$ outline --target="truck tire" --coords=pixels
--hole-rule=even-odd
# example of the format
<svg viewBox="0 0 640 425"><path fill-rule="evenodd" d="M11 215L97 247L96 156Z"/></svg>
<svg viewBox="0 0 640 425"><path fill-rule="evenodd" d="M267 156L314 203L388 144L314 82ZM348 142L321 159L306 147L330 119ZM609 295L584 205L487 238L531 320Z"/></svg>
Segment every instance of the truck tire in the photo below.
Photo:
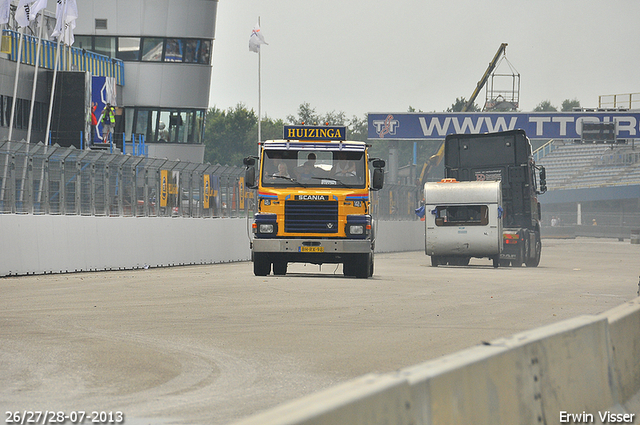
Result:
<svg viewBox="0 0 640 425"><path fill-rule="evenodd" d="M438 266L440 262L439 263L439 258L436 256L431 256L431 265L432 267L436 267Z"/></svg>
<svg viewBox="0 0 640 425"><path fill-rule="evenodd" d="M372 254L361 254L357 256L355 261L353 265L355 277L360 278L366 278L370 277L370 272L372 268Z"/></svg>
<svg viewBox="0 0 640 425"><path fill-rule="evenodd" d="M254 273L255 276L266 276L270 274L271 270L271 263L268 258L264 253L254 253L253 259Z"/></svg>
<svg viewBox="0 0 640 425"><path fill-rule="evenodd" d="M349 260L344 262L343 265L343 275L346 277L354 277L355 275L353 263L354 261L353 259L349 259Z"/></svg>
<svg viewBox="0 0 640 425"><path fill-rule="evenodd" d="M533 257L529 258L527 258L525 263L527 267L537 267L539 264L541 256L541 242L540 235L539 231L536 231L535 234L536 241L535 242L535 246L534 250Z"/></svg>
<svg viewBox="0 0 640 425"><path fill-rule="evenodd" d="M288 262L284 261L277 261L273 263L273 274L276 275L286 275Z"/></svg>
<svg viewBox="0 0 640 425"><path fill-rule="evenodd" d="M498 268L500 265L501 264L500 257L499 255L492 257L493 264L493 268Z"/></svg>

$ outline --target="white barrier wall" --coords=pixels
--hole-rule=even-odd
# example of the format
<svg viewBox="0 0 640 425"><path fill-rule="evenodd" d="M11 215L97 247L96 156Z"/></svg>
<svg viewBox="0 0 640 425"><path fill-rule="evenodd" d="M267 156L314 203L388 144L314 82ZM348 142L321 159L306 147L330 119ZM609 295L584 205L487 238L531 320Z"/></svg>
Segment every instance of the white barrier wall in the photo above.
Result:
<svg viewBox="0 0 640 425"><path fill-rule="evenodd" d="M134 268L243 261L250 260L247 220L242 218L227 218L205 219L200 218L114 217L0 214L0 276ZM377 252L407 251L424 249L424 224L419 221L389 221L378 223L376 248Z"/></svg>
<svg viewBox="0 0 640 425"><path fill-rule="evenodd" d="M583 316L497 340L392 373L365 376L241 420L235 425L348 425L386 425L515 424L600 423L603 414L607 423L638 423L637 411L627 412L626 408L639 409L637 402L640 388L640 297L619 307L597 316Z"/></svg>

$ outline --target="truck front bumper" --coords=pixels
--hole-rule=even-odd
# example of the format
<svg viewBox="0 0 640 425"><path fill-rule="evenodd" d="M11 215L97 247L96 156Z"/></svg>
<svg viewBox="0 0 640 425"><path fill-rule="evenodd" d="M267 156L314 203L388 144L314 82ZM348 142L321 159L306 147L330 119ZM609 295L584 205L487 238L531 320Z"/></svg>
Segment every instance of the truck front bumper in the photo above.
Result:
<svg viewBox="0 0 640 425"><path fill-rule="evenodd" d="M253 252L280 253L309 253L313 254L317 253L334 254L346 253L350 254L359 253L368 253L372 251L373 245L372 240L360 240L346 239L342 240L320 239L259 239L255 238L252 243Z"/></svg>
<svg viewBox="0 0 640 425"><path fill-rule="evenodd" d="M358 240L346 239L342 240L320 239L254 239L252 243L252 253L266 256L270 261L303 262L315 264L330 263L343 263L355 258L360 254L373 254L374 246L373 241L369 240Z"/></svg>

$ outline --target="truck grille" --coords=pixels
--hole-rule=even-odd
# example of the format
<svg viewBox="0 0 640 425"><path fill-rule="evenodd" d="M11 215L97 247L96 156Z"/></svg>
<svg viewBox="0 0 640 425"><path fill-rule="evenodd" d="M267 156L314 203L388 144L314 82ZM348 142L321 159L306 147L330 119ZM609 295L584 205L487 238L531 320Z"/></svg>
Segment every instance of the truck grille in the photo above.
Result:
<svg viewBox="0 0 640 425"><path fill-rule="evenodd" d="M285 201L285 232L290 233L338 233L338 203L335 201Z"/></svg>

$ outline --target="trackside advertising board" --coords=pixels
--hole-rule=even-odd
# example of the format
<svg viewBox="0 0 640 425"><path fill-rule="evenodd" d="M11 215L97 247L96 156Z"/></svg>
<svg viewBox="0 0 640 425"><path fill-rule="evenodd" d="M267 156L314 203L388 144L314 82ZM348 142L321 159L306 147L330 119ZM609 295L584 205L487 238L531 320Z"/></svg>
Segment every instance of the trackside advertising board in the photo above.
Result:
<svg viewBox="0 0 640 425"><path fill-rule="evenodd" d="M368 113L368 139L408 140L443 139L449 134L477 134L518 129L523 129L530 139L577 139L581 137L582 124L586 122L598 123L609 122L616 122L618 139L640 139L640 112L632 111L615 111L611 112L580 112L498 113Z"/></svg>

